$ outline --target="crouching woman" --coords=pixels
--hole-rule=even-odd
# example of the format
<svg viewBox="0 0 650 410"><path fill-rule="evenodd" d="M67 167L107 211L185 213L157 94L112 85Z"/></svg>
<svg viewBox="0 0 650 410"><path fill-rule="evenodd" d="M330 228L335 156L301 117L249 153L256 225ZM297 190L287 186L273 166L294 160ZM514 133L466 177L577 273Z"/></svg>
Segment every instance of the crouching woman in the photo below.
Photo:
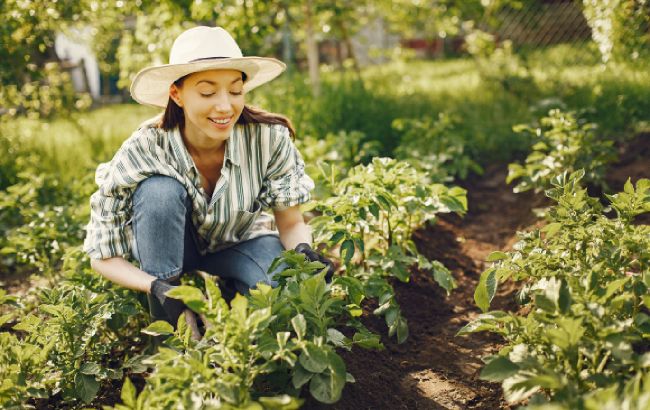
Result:
<svg viewBox="0 0 650 410"><path fill-rule="evenodd" d="M283 116L250 107L245 104L245 93L272 80L284 71L286 65L272 58L244 57L234 39L220 27L196 27L182 33L174 42L170 55L170 64L146 68L137 74L131 86L131 95L139 103L164 108L162 116L143 124L123 144L111 161L98 167L96 177L99 188L91 197L91 219L88 225L84 249L90 255L92 268L118 285L148 293L153 319L164 318L174 325L185 308L182 302L168 297L164 294L179 282L180 276L185 272L197 269L233 280L239 293L246 293L260 282L275 285L267 273L272 261L285 249L296 249L312 260L319 260L331 266L330 262L310 248L311 237L298 206L309 200L313 182L304 172L304 164L293 142L294 132L290 121Z"/></svg>

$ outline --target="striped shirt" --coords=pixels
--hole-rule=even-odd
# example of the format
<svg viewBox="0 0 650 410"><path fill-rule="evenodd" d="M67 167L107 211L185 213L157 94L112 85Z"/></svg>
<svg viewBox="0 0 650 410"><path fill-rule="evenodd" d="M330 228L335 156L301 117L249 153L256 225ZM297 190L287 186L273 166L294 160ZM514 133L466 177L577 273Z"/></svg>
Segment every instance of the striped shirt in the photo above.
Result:
<svg viewBox="0 0 650 410"><path fill-rule="evenodd" d="M304 163L285 126L264 124L235 125L226 144L223 167L211 198L207 197L201 183L201 177L183 141L179 130L165 131L149 123L144 124L126 140L110 162L98 165L95 181L100 188L90 197L91 215L83 250L93 259L104 259L116 256L130 257L134 239L132 228L132 196L139 182L152 175L165 175L174 178L184 186L192 202L192 221L198 235L198 247L201 254L218 251L239 242L268 234L276 234L272 216L264 209L280 209L304 203L310 200L310 192L314 187L313 180L304 172Z"/></svg>

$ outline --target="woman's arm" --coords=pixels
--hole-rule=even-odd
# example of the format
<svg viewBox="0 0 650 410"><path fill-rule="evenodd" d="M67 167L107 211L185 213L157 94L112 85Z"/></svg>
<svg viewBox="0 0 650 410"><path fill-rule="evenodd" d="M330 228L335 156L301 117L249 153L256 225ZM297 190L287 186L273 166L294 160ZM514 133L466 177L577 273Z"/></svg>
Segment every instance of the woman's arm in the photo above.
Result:
<svg viewBox="0 0 650 410"><path fill-rule="evenodd" d="M91 259L91 267L107 279L117 284L127 288L148 293L150 292L151 284L156 278L141 270L121 257L115 257L107 259Z"/></svg>
<svg viewBox="0 0 650 410"><path fill-rule="evenodd" d="M305 224L303 216L299 206L295 206L279 210L274 210L275 221L279 232L281 242L285 249L294 249L298 244L303 243L311 244L312 238L309 227Z"/></svg>

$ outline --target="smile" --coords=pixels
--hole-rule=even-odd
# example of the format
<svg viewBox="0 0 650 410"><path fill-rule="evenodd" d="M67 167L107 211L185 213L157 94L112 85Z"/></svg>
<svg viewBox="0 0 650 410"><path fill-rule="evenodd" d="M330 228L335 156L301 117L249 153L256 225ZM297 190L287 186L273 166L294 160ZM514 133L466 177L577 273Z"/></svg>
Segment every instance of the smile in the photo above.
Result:
<svg viewBox="0 0 650 410"><path fill-rule="evenodd" d="M227 117L229 118L221 119L217 119L209 118L210 121L216 124L223 125L228 124L232 118L233 117Z"/></svg>

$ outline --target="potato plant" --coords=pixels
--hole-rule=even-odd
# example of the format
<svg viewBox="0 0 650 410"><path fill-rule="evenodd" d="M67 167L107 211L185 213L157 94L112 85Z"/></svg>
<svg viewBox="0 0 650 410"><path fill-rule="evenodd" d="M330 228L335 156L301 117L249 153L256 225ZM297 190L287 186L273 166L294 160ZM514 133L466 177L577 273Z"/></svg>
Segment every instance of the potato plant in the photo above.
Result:
<svg viewBox="0 0 650 410"><path fill-rule="evenodd" d="M419 170L426 172L430 177L438 182L448 182L456 178L465 179L472 172L479 174L484 173L482 168L473 158L477 156L468 150L463 137L458 130L458 119L442 111L434 121L430 118L422 119L409 119L403 118L395 119L392 123L392 128L401 134L400 144L396 151L397 158L407 160Z"/></svg>
<svg viewBox="0 0 650 410"><path fill-rule="evenodd" d="M516 132L526 134L534 139L532 150L523 164L516 162L509 164L506 183L517 181L513 192L523 192L533 189L537 192L550 188L552 179L565 171L570 173L580 169L584 169L586 182L598 185L605 185L603 179L606 166L613 162L616 158L612 140L600 138L596 133L597 127L595 123L586 123L583 119L576 118L576 114L572 112L563 112L557 109L551 109L547 116L540 119L539 124L533 126L522 124L512 127Z"/></svg>
<svg viewBox="0 0 650 410"><path fill-rule="evenodd" d="M62 405L77 406L91 402L97 394L101 384L112 379L122 379L125 371L132 373L145 371L136 352L132 350L137 332L144 322L143 310L132 292L115 288L107 282L89 271L80 269L79 258L71 257L66 267L74 269L74 273L62 280L53 289L45 288L37 292L38 303L34 311L26 311L15 298L0 297L0 302L13 305L12 309L0 318L2 326L17 321L8 332L0 332L0 372L3 382L0 388L0 408L24 408L32 402L56 396ZM116 355L121 359L117 362L113 361Z"/></svg>
<svg viewBox="0 0 650 410"><path fill-rule="evenodd" d="M92 188L91 179L83 178L68 186L62 186L57 176L41 173L36 169L35 158L27 157L18 161L26 170L18 174L18 181L0 192L0 254L2 258L0 266L7 270L24 271L46 277L53 286L60 271L62 257L66 251L83 241L84 232L82 228L88 221L88 207L78 205L81 200L85 201Z"/></svg>
<svg viewBox="0 0 650 410"><path fill-rule="evenodd" d="M520 235L520 240L511 252L494 252L487 259L495 263L483 273L475 293L476 303L485 313L461 329L460 335L486 330L501 335L507 343L498 354L487 358L482 374L483 379L501 382L507 399L511 404L528 399L531 407L552 404L554 409L574 409L597 408L598 398L615 403L628 403L630 407L611 407L635 409L633 403L647 402L650 391L647 381L650 373L650 295L650 226L633 223L636 215L650 212L650 179L640 179L635 186L628 180L622 192L609 196L610 206L605 208L579 185L585 172L579 171L572 174L564 173L552 180L547 195L557 203L547 214L548 222L544 227ZM499 283L510 279L523 283L516 300L524 307L524 315L488 310ZM608 210L614 210L615 218L607 215Z"/></svg>
<svg viewBox="0 0 650 410"><path fill-rule="evenodd" d="M348 282L342 282L343 289L350 289L353 278L362 289L361 294L378 300L379 306L374 312L385 317L390 336L396 335L399 342L405 341L408 335L408 326L395 299L393 288L387 279L392 277L404 282L408 282L412 265L431 271L436 282L449 293L456 286L451 273L438 261L429 261L419 254L411 237L414 230L435 219L437 214L446 212L465 213L467 209L466 192L461 188L428 183L425 174L417 171L406 162L387 158L374 158L370 164L353 167L345 177L340 177L338 167L323 165L322 169L330 186L333 195L319 202L316 208L321 214L310 222L313 228L316 243L325 243L332 250L337 246L343 263L343 273Z"/></svg>
<svg viewBox="0 0 650 410"><path fill-rule="evenodd" d="M272 408L297 409L303 400L296 398L304 386L315 399L326 404L339 401L345 383L355 380L346 371L345 363L336 352L337 347L349 349L355 344L365 347L382 348L377 337L355 322L355 312L349 308L348 298L332 292L332 285L326 283L322 263L305 261L304 255L288 250L272 269L283 263L286 268L279 273L280 286L275 288L261 284L247 296L236 295L229 306L223 298L218 286L210 279L205 280L205 294L198 288L184 285L170 291L168 295L182 300L193 310L199 314L205 327L205 333L199 341L195 340L182 315L175 331L168 323L160 321L152 323L144 332L155 335L169 335L160 350L146 361L154 368L143 391L137 396L130 381L126 379L122 393L123 403L114 408L122 409L173 408L248 408L253 409ZM352 330L359 328L350 339L336 328L347 323Z"/></svg>

